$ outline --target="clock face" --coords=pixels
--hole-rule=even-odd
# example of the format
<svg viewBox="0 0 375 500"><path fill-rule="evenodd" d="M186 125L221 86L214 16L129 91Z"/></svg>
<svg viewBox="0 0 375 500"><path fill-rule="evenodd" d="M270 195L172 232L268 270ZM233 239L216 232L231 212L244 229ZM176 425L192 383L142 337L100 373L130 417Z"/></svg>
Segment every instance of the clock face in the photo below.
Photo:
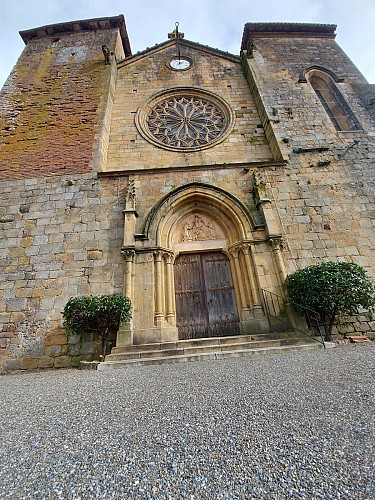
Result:
<svg viewBox="0 0 375 500"><path fill-rule="evenodd" d="M171 59L170 63L170 67L173 69L178 70L185 70L190 68L191 64L191 63L188 59L184 58L180 58L176 57L176 58Z"/></svg>

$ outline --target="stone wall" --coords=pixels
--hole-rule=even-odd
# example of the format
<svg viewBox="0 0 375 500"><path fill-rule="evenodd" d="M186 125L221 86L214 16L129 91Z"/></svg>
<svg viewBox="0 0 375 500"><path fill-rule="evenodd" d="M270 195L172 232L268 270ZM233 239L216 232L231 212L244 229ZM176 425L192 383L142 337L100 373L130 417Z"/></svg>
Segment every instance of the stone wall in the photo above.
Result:
<svg viewBox="0 0 375 500"><path fill-rule="evenodd" d="M0 212L0 229L3 235L0 241L0 356L1 369L57 367L75 365L82 359L90 359L97 351L97 345L90 337L81 345L76 337L67 338L62 327L62 310L69 297L88 294L122 293L124 269L120 251L123 235L123 195L125 180L98 180L90 174L76 176L60 176L1 182L2 201Z"/></svg>
<svg viewBox="0 0 375 500"><path fill-rule="evenodd" d="M375 318L374 314L363 312L363 313L350 317L343 318L338 320L336 324L333 328L333 335L337 337L347 336L354 335L360 335L375 334Z"/></svg>
<svg viewBox="0 0 375 500"><path fill-rule="evenodd" d="M256 82L263 106L267 113L266 120L280 147L289 158L286 167L267 167L262 170L283 230L285 242L284 255L289 272L317 263L322 260L335 260L355 261L366 269L371 277L375 279L375 181L373 173L375 164L374 143L375 129L368 112L362 101L366 81L332 38L325 38L310 36L283 36L277 39L266 34L255 36L251 57L244 58L244 69L251 85ZM337 131L310 84L300 76L309 68L316 65L327 69L341 79L336 85L362 126L362 130L343 132ZM361 95L355 94L359 84L362 90Z"/></svg>
<svg viewBox="0 0 375 500"><path fill-rule="evenodd" d="M0 97L0 179L15 179L90 172L93 158L93 146L100 137L111 77L111 65L105 64L101 46L105 44L114 49L119 36L117 30L107 31L73 33L36 39L29 41L2 90Z"/></svg>
<svg viewBox="0 0 375 500"><path fill-rule="evenodd" d="M257 111L238 58L234 56L191 44L181 46L181 53L193 61L192 68L187 71L173 71L168 66L168 62L176 52L175 44L159 47L139 56L135 56L119 65L108 152L108 160L105 168L106 172L186 167L199 167L237 163L256 162L268 162L274 159L264 134ZM152 96L162 91L175 88L194 89L201 89L218 95L230 106L234 115L234 126L229 137L213 147L199 151L178 152L156 147L144 138L137 127L135 118L138 112Z"/></svg>
<svg viewBox="0 0 375 500"><path fill-rule="evenodd" d="M184 55L191 58L193 65L190 71L174 72L166 65L177 49L171 41L117 64L105 65L100 45L119 46L118 32L114 31L72 33L56 40L50 37L30 41L8 81L0 98L2 114L0 125L0 196L0 370L72 366L97 355L98 346L92 337L67 337L63 328L61 313L69 297L88 294L124 293L125 263L120 251L124 242L124 199L129 180L134 183L136 200L135 233L140 250L152 244L143 237L145 223L156 204L168 194L186 185L204 185L222 190L259 218L253 195L253 169L258 170L268 217L252 232L249 224L245 240L255 237L254 257L260 287L279 291L282 285L270 244L273 236L283 235L283 253L288 272L325 260L354 260L375 277L374 125L369 113L373 91L332 38L296 37L257 37L251 56L240 58L185 42ZM229 136L211 148L192 152L177 152L157 147L145 139L136 126L135 115L151 96L166 88L197 88L215 94L227 101L234 113L234 126ZM361 130L340 133L336 130L309 83L300 78L304 71L314 65L324 66L339 77L338 87L362 126ZM133 305L135 315L145 310L153 323L155 289L150 285L153 266L152 247L150 253L149 273L140 262L136 272L144 298ZM338 332L353 331L365 332L374 329L374 319L364 315L349 319L348 326L337 325ZM91 170L103 169L99 176Z"/></svg>

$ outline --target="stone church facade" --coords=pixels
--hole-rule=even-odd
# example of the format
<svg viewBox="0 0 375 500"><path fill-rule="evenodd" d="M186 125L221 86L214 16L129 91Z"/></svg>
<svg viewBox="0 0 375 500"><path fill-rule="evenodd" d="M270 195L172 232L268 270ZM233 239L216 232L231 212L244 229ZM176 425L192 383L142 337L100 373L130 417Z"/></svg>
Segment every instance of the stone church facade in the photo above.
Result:
<svg viewBox="0 0 375 500"><path fill-rule="evenodd" d="M133 319L117 333L116 346L215 336L264 333L269 329L262 289L282 296L286 274L323 260L356 261L375 279L375 217L374 190L375 85L369 85L335 41L335 25L252 23L245 24L240 57L187 40L175 29L167 41L132 56L123 16L58 24L20 32L26 46L0 94L0 185L1 193L0 370L73 366L96 355L97 344L89 337L84 342L64 334L61 312L69 297L78 295L120 293L132 299ZM351 330L375 330L375 323L366 314L352 319Z"/></svg>

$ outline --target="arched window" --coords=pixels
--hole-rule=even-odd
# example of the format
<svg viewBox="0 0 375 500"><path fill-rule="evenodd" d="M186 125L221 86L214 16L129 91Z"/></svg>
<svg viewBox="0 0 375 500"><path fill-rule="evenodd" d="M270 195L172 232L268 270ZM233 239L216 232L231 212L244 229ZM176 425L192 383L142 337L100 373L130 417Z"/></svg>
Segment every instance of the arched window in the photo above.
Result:
<svg viewBox="0 0 375 500"><path fill-rule="evenodd" d="M354 114L336 86L331 76L324 72L316 70L313 70L309 73L307 78L326 111L336 129L340 131L345 131L362 130L360 125Z"/></svg>

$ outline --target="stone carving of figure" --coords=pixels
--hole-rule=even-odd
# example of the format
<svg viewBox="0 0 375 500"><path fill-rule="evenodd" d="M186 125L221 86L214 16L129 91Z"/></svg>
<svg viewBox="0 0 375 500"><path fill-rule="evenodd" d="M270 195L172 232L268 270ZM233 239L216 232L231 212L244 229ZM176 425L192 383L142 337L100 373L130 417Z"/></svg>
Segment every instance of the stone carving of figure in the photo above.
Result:
<svg viewBox="0 0 375 500"><path fill-rule="evenodd" d="M195 213L191 221L187 221L184 225L182 231L180 242L201 241L211 239L215 239L218 237L213 224L212 221L205 221L202 217Z"/></svg>

